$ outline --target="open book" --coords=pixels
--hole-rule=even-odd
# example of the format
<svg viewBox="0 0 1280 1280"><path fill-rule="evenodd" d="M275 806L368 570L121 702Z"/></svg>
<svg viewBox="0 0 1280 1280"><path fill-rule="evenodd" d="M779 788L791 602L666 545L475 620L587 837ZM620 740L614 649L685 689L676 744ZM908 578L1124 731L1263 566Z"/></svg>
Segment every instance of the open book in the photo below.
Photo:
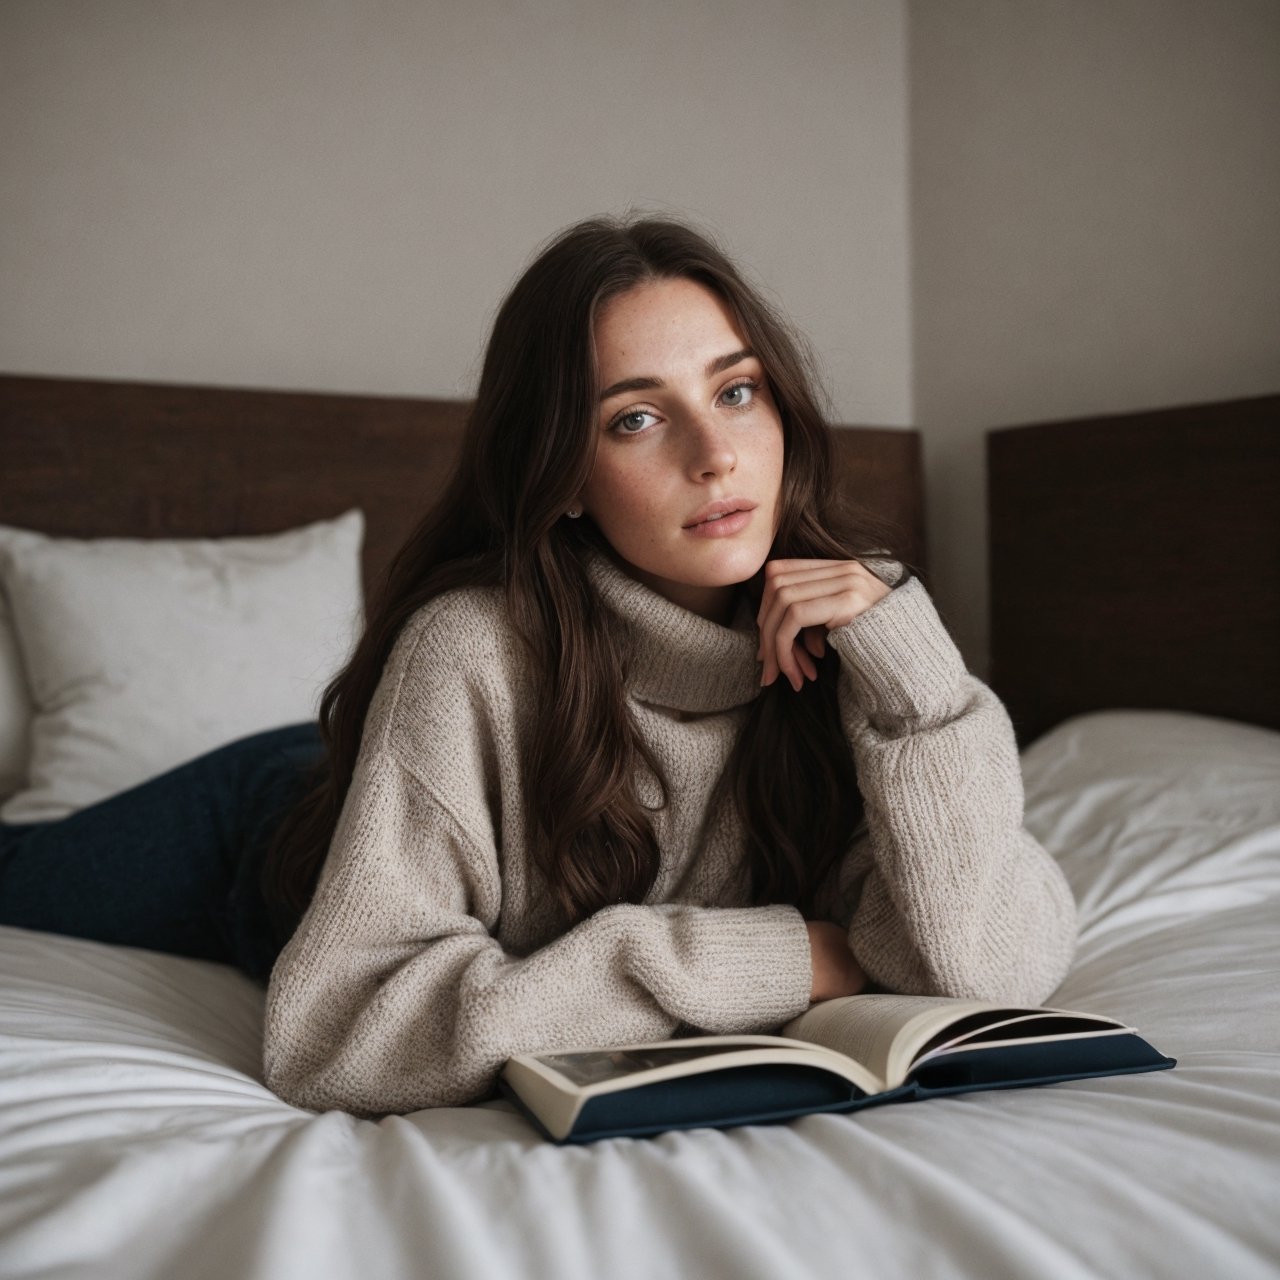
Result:
<svg viewBox="0 0 1280 1280"><path fill-rule="evenodd" d="M671 1129L773 1122L818 1111L850 1111L866 1106L986 1089L1009 1088L1089 1077L1149 1071L1175 1066L1129 1027L1108 1017L1059 1009L1014 1007L961 999L872 994L823 1001L784 1026L778 1035L697 1036L614 1048L586 1048L514 1056L504 1066L498 1084L549 1138L558 1142L583 1142L611 1136L641 1136Z"/></svg>

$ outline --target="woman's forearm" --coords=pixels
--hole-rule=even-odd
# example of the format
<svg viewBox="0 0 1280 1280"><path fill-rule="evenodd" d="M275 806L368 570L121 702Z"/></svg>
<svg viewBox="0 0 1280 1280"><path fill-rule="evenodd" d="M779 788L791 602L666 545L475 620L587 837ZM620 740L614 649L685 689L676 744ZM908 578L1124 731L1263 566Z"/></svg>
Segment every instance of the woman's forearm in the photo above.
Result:
<svg viewBox="0 0 1280 1280"><path fill-rule="evenodd" d="M846 898L857 900L849 924L850 947L874 983L896 991L1039 1003L1060 983L1074 954L1077 915L1069 887L1053 859L1024 828L1021 772L1013 729L1002 703L986 685L969 674L919 581L912 581L831 640L842 657L842 713L866 806L866 833L849 853L843 872Z"/></svg>

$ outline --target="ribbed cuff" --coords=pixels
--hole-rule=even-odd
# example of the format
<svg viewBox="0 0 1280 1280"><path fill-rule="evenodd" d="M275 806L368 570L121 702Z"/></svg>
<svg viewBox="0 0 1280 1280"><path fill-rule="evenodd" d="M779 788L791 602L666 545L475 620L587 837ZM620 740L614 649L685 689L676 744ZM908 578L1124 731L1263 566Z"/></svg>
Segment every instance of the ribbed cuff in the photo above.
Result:
<svg viewBox="0 0 1280 1280"><path fill-rule="evenodd" d="M845 626L831 630L827 638L851 676L860 705L870 721L880 730L926 727L945 722L958 714L963 679L966 673L965 663L919 579L912 578Z"/></svg>

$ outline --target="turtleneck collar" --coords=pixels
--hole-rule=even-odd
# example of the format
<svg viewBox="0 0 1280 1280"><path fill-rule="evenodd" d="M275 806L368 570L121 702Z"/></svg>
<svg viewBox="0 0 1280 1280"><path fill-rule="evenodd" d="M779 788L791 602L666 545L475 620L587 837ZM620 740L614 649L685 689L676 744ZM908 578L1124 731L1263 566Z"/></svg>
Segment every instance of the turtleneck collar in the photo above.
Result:
<svg viewBox="0 0 1280 1280"><path fill-rule="evenodd" d="M720 712L751 702L760 693L760 667L755 658L759 642L754 610L745 590L741 592L730 627L722 626L672 602L625 573L606 553L590 548L586 560L587 573L609 611L621 625L630 658L628 686L632 695L642 701L687 712Z"/></svg>

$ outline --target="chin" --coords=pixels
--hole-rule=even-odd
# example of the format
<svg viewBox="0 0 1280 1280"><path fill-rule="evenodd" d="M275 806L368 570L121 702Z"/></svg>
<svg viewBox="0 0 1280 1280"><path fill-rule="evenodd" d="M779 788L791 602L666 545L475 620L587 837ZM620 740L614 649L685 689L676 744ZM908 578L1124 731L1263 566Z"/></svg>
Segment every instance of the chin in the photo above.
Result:
<svg viewBox="0 0 1280 1280"><path fill-rule="evenodd" d="M768 548L758 552L743 548L735 548L725 554L714 557L713 562L700 565L683 564L684 574L677 572L670 575L680 580L686 580L688 585L704 587L719 587L745 583L758 573L768 558Z"/></svg>

